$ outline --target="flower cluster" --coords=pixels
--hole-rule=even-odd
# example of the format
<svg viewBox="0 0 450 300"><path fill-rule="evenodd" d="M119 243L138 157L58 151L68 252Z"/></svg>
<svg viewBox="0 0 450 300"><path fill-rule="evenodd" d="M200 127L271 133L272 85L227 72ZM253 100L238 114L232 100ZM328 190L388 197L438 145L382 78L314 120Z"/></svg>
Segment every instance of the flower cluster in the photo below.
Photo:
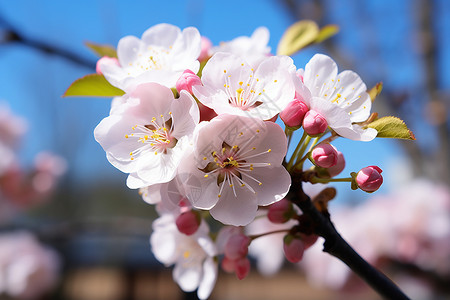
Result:
<svg viewBox="0 0 450 300"><path fill-rule="evenodd" d="M301 174L301 181L316 183L350 181L353 187L372 193L382 184L381 169L375 166L365 168L347 178L335 178L345 167L344 155L330 142L339 137L360 141L371 141L378 135L376 127L369 125L378 117L370 112L373 99L360 77L353 71L338 72L337 64L327 55L317 54L302 68L298 68L289 56L271 54L268 46L269 34L267 28L257 28L251 37L240 37L215 47L192 26L183 30L168 24L160 24L150 28L140 38L129 36L121 39L117 48L117 57L102 57L97 63L97 73L125 94L114 98L110 114L95 128L94 136L103 148L110 163L127 175L128 188L138 189L146 203L155 204L160 217L154 222L151 246L156 258L166 265L174 265L174 279L184 291L197 291L201 299L208 298L216 281L219 259L224 270L235 273L240 280L248 274L251 266L247 256L260 237L281 235L277 242L284 245L285 257L292 262L300 261L305 250L317 240L316 235L302 227L303 213L288 200L293 174ZM214 240L207 227L212 221L225 225ZM297 130L302 135L291 156L286 158L287 151ZM304 172L304 162L311 161L311 168ZM210 223L205 221L209 214L213 218ZM256 251L257 255L264 256L264 251ZM259 225L262 219L270 225Z"/></svg>

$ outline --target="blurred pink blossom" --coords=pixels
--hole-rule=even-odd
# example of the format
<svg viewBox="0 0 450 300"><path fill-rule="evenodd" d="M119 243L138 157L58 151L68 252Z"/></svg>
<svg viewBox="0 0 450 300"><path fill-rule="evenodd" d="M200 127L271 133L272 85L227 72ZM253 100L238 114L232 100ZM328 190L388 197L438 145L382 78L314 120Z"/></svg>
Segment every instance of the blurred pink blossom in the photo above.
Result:
<svg viewBox="0 0 450 300"><path fill-rule="evenodd" d="M44 294L54 288L57 282L60 265L60 260L56 252L43 246L29 232L20 231L0 235L0 272L3 276L0 276L0 293L5 293L9 296L14 298L27 300L38 299Z"/></svg>

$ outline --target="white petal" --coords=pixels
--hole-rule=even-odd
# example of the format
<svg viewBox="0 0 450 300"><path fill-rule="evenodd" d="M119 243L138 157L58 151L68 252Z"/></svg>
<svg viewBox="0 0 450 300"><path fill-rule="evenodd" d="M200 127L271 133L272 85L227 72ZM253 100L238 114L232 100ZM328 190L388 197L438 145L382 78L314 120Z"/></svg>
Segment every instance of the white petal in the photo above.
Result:
<svg viewBox="0 0 450 300"><path fill-rule="evenodd" d="M129 108L126 113L146 120L151 121L153 116L160 121L160 115L163 115L167 120L171 116L167 115L170 110L171 105L174 100L173 92L168 88L159 84L155 83L147 83L137 86L136 89L131 93L131 97L140 99L140 104Z"/></svg>
<svg viewBox="0 0 450 300"><path fill-rule="evenodd" d="M257 203L256 196L245 187L242 187L236 184L235 186L236 196L234 194L232 188L225 184L222 195L217 203L210 211L212 217L221 222L228 225L240 226L244 226L250 223L255 218L257 209Z"/></svg>
<svg viewBox="0 0 450 300"><path fill-rule="evenodd" d="M102 73L110 84L120 89L125 90L125 86L123 82L128 76L126 71L121 67L114 64L101 64L100 67Z"/></svg>
<svg viewBox="0 0 450 300"><path fill-rule="evenodd" d="M365 141L370 141L374 139L377 135L378 131L372 128L362 129L362 127L358 125L352 125L351 129L347 127L341 128L334 128L335 131L340 135L344 137L352 140Z"/></svg>
<svg viewBox="0 0 450 300"><path fill-rule="evenodd" d="M140 51L144 46L141 40L134 36L127 36L120 39L117 48L117 54L119 62L122 67L128 66L129 63L133 63L137 58ZM102 70L103 73L103 69Z"/></svg>
<svg viewBox="0 0 450 300"><path fill-rule="evenodd" d="M337 66L335 62L329 57L325 55L321 54L317 54L305 65L304 82L307 87L308 87L312 95L322 97L323 95L322 90L325 82L330 82L336 78L337 74Z"/></svg>
<svg viewBox="0 0 450 300"><path fill-rule="evenodd" d="M212 257L207 257L209 258L206 258L203 264L203 275L199 284L198 290L197 293L198 298L202 300L207 299L210 295L215 285L218 275L218 268L217 264Z"/></svg>
<svg viewBox="0 0 450 300"><path fill-rule="evenodd" d="M369 95L367 93L363 93L362 95L361 93L361 98L354 102L348 107L346 107L346 110L350 115L352 122L364 122L370 117L371 111L372 102Z"/></svg>
<svg viewBox="0 0 450 300"><path fill-rule="evenodd" d="M192 134L196 126L199 122L200 114L198 107L194 99L190 94L185 91L181 91L179 98L174 100L171 107L174 128L172 134L175 138L179 139L184 136Z"/></svg>
<svg viewBox="0 0 450 300"><path fill-rule="evenodd" d="M173 46L171 50L171 62L174 69L182 70L189 69L195 73L197 73L199 68L199 63L197 60L200 54L201 50L201 36L199 32L195 27L189 27L184 29L181 36L177 40ZM185 64L190 61L196 62L195 65L189 66Z"/></svg>
<svg viewBox="0 0 450 300"><path fill-rule="evenodd" d="M177 172L177 169L181 161L182 161L190 147L190 145L187 135L179 140L174 148L167 149L167 153L159 153L155 156L153 153L149 153L145 162L148 165L143 165L137 172L138 176L141 178L149 185L168 182L174 178ZM152 164L156 161L157 163Z"/></svg>
<svg viewBox="0 0 450 300"><path fill-rule="evenodd" d="M291 178L289 174L283 166L278 166L271 168L255 168L251 173L252 176L259 179L262 183L261 185L255 186L254 190L257 192L257 201L258 205L263 206L269 205L280 200L284 198L288 192L291 184Z"/></svg>
<svg viewBox="0 0 450 300"><path fill-rule="evenodd" d="M177 39L181 34L181 30L176 26L170 24L162 23L151 27L144 32L142 36L142 41L147 45L155 45L167 48L171 47Z"/></svg>
<svg viewBox="0 0 450 300"><path fill-rule="evenodd" d="M175 86L176 82L181 75L184 70L177 71L169 69L161 69L157 70L146 71L139 74L140 75L128 76L122 80L122 89L128 93L132 93L138 85L147 83L152 82L157 83L166 87L170 88Z"/></svg>
<svg viewBox="0 0 450 300"><path fill-rule="evenodd" d="M206 178L203 176L206 174L199 170L193 153L186 155L179 166L179 178L183 186L184 194L195 208L202 209L210 209L218 202L218 188L216 182L215 176L211 176Z"/></svg>
<svg viewBox="0 0 450 300"><path fill-rule="evenodd" d="M239 82L244 79L248 79L250 74L252 73L250 65L243 58L229 53L220 52L213 55L206 64L202 72L202 78L203 85L208 86L214 89L220 90L224 89L224 84L229 83L231 91L239 88Z"/></svg>
<svg viewBox="0 0 450 300"><path fill-rule="evenodd" d="M183 291L188 292L194 291L199 286L202 273L202 264L189 265L188 267L184 267L182 263L177 263L173 271L173 276L174 280L180 287Z"/></svg>
<svg viewBox="0 0 450 300"><path fill-rule="evenodd" d="M256 93L263 92L257 101L264 103L249 111L249 115L265 120L270 119L283 110L289 102L293 101L295 94L295 88L292 76L295 72L295 67L291 58L284 56L273 56L262 61L255 72L254 76L259 80L255 89Z"/></svg>
<svg viewBox="0 0 450 300"><path fill-rule="evenodd" d="M145 122L139 119L135 119L131 116L115 115L111 115L100 122L94 130L94 136L97 142L100 144L107 154L107 157L111 164L123 172L135 172L139 167L138 160L131 160L130 152L135 150L142 146L137 143L136 139L126 138L126 136L133 130L131 129L138 121Z"/></svg>
<svg viewBox="0 0 450 300"><path fill-rule="evenodd" d="M209 237L206 232L206 234L204 235L199 237L197 240L198 243L208 256L212 257L218 254L217 252L218 252L215 244ZM208 227L208 231L209 233L209 229Z"/></svg>
<svg viewBox="0 0 450 300"><path fill-rule="evenodd" d="M128 188L132 189L136 189L143 188L149 185L148 184L148 183L139 177L137 173L130 173L127 178L126 183Z"/></svg>
<svg viewBox="0 0 450 300"><path fill-rule="evenodd" d="M178 229L176 229L173 217L170 215L165 215L153 221L153 232L150 238L150 243L152 248L152 252L158 260L168 266L175 263L177 252L176 254L177 245L176 247L177 241L175 235L171 233Z"/></svg>
<svg viewBox="0 0 450 300"><path fill-rule="evenodd" d="M246 156L251 156L258 153L265 153L260 155L250 158L248 162L257 163L269 163L274 166L282 163L287 151L287 140L282 128L278 124L271 122L264 122L257 124L256 121L250 121L246 125L247 128L251 128L252 130L243 131L243 136L244 141L250 141L249 143L237 141L235 143L241 147L244 143L246 148L241 148L239 152L248 152L248 155L241 158L245 159ZM256 126L249 127L254 123Z"/></svg>
<svg viewBox="0 0 450 300"><path fill-rule="evenodd" d="M251 37L251 40L254 47L258 49L264 49L266 48L269 41L270 35L270 34L269 30L265 27L261 26L261 27L256 28ZM268 51L269 53L270 49L270 47Z"/></svg>
<svg viewBox="0 0 450 300"><path fill-rule="evenodd" d="M329 101L319 97L312 97L310 105L310 109L311 109L321 114L325 118L328 123L328 126L334 129L340 127L346 127L351 128L351 123L350 116L342 109L338 106L334 104Z"/></svg>
<svg viewBox="0 0 450 300"><path fill-rule="evenodd" d="M292 75L295 88L296 96L299 98L297 99L303 101L309 108L310 106L311 97L311 93L307 86L305 85L297 75L298 74L294 74ZM299 73L299 71L303 71L304 70L300 69L296 72Z"/></svg>
<svg viewBox="0 0 450 300"><path fill-rule="evenodd" d="M140 192L144 201L150 204L156 204L161 202L162 196L162 191L166 191L168 183L164 183L162 184L157 184L145 187L140 190Z"/></svg>

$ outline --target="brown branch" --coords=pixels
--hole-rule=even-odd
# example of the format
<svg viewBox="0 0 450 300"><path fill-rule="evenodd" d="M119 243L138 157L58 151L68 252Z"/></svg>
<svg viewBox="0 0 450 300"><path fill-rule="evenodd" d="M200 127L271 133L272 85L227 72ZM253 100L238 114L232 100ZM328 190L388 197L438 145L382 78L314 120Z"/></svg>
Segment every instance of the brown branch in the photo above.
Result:
<svg viewBox="0 0 450 300"><path fill-rule="evenodd" d="M293 182L288 197L291 201L301 209L304 214L309 216L313 220L314 224L315 233L325 239L323 251L339 259L343 262L356 274L382 296L387 299L409 299L387 276L372 266L359 255L342 237L337 231L329 218L317 210L309 197L303 192L302 185L299 174L293 174Z"/></svg>

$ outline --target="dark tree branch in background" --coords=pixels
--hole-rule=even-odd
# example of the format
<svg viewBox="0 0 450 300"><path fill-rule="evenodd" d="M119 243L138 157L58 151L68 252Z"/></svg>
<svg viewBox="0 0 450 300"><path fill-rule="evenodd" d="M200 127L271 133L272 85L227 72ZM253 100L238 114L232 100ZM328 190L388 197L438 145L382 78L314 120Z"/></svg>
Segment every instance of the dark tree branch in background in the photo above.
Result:
<svg viewBox="0 0 450 300"><path fill-rule="evenodd" d="M40 51L47 54L51 55L55 55L66 59L74 63L91 69L95 69L96 61L87 59L81 56L74 52L61 48L54 46L56 45L47 44L35 39L29 38L18 31L10 23L6 21L4 17L0 15L0 28L3 32L2 33L3 36L0 44L9 43L20 43L20 44Z"/></svg>
<svg viewBox="0 0 450 300"><path fill-rule="evenodd" d="M346 264L349 268L369 285L378 293L386 299L397 299L395 300L409 299L389 278L372 266L359 255L342 237L337 231L327 216L318 211L307 195L303 192L301 178L301 174L294 174L292 177L292 183L290 191L287 197L296 205L301 209L304 214L310 217L313 223L314 233L325 239L323 251L339 259Z"/></svg>
<svg viewBox="0 0 450 300"><path fill-rule="evenodd" d="M435 161L430 176L434 175L434 179L440 180L450 184L450 159L449 155L450 151L450 133L447 114L448 116L447 108L443 100L443 96L438 93L439 86L437 81L438 75L437 76L436 46L437 42L435 37L434 28L435 27L433 14L435 10L434 1L429 1L423 0L419 2L420 7L417 10L419 14L419 24L423 31L418 33L422 35L419 36L425 69L425 85L429 99L427 110L429 111L432 123L436 128L437 137L439 141L439 146L434 157Z"/></svg>

